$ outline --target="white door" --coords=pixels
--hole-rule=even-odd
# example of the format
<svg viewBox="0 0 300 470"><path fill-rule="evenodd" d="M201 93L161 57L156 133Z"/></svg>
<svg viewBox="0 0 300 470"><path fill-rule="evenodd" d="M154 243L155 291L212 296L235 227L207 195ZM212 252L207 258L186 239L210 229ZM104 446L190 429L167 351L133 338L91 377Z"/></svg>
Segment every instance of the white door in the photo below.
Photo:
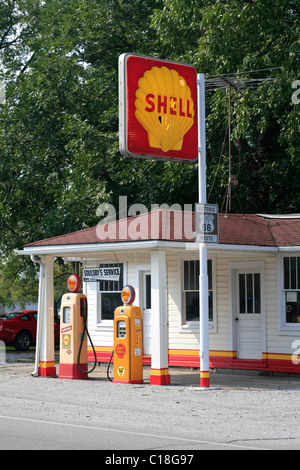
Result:
<svg viewBox="0 0 300 470"><path fill-rule="evenodd" d="M237 359L262 359L263 330L262 325L262 299L261 276L260 270L250 269L236 270L236 308L234 320L236 325L236 335Z"/></svg>
<svg viewBox="0 0 300 470"><path fill-rule="evenodd" d="M142 277L142 303L143 325L143 354L151 354L152 329L151 304L151 272L143 272Z"/></svg>

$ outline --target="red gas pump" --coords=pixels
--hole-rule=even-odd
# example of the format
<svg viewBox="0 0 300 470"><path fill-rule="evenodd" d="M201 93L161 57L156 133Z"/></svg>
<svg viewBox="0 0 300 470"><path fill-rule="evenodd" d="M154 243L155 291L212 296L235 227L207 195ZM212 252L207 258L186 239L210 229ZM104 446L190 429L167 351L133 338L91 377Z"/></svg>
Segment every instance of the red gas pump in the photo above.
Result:
<svg viewBox="0 0 300 470"><path fill-rule="evenodd" d="M60 353L59 378L66 379L87 379L89 374L94 370L97 364L97 360L96 353L87 328L87 299L85 295L79 292L81 285L81 280L78 275L72 274L68 279L68 288L70 292L63 295L61 306L60 329ZM87 337L89 339L93 349L95 359L93 368L88 372L87 359Z"/></svg>

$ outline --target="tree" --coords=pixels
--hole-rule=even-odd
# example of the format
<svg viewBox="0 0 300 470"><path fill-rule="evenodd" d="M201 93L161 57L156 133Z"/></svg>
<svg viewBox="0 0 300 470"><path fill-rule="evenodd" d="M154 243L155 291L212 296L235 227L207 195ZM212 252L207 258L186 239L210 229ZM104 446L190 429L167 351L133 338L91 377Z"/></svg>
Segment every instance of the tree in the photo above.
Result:
<svg viewBox="0 0 300 470"><path fill-rule="evenodd" d="M153 18L158 32L164 28L160 35L164 53L175 55L173 38L183 25L186 31L189 27L197 36L197 46L190 50L186 44L185 53L179 43L176 50L178 55L196 66L197 70L209 75L237 74L239 78L274 78L272 82L267 82L255 89L249 88L241 93L233 89L231 94L232 156L233 171L239 182L237 192L240 202L234 201L233 209L240 212L240 204L245 212L269 212L274 213L298 211L300 202L299 189L300 165L299 138L299 108L291 103L292 82L298 78L300 54L299 45L299 3L291 0L277 0L270 2L266 0L218 1L199 2L192 0L175 1L165 0L163 9L156 12ZM212 202L218 202L222 207L228 175L228 153L224 151L228 146L228 141L223 145L227 129L228 101L228 90L218 90L206 94L207 108L208 192ZM198 22L193 21L197 14Z"/></svg>
<svg viewBox="0 0 300 470"><path fill-rule="evenodd" d="M151 40L149 16L156 1L124 2L104 0L94 0L88 3L78 0L40 2L35 0L20 0L7 3L6 24L3 24L2 77L5 81L7 101L0 112L0 198L1 204L0 249L4 257L13 256L13 250L31 241L65 233L98 223L96 211L100 202L118 200L114 192L119 183L116 176L124 173L128 161L118 157L119 167L114 161L118 151L117 137L118 127L118 55L125 50L137 47L146 48L145 36ZM7 286L18 279L6 265L3 269ZM131 189L131 194L136 196L135 189ZM23 268L26 273L26 260Z"/></svg>
<svg viewBox="0 0 300 470"><path fill-rule="evenodd" d="M0 79L6 82L6 104L0 106L0 250L4 259L1 279L3 288L13 281L21 283L32 282L31 262L18 258L19 278L12 269L15 249L35 240L58 235L98 223L97 206L106 201L117 206L119 194L127 196L129 205L135 202L143 203L150 209L151 204L196 203L198 198L197 165L144 160L126 159L118 152L118 55L124 52L132 52L191 63L208 76L232 73L242 78L273 78L256 88L249 88L241 93L231 89L231 108L232 142L231 149L232 171L238 180L237 195L232 204L232 211L257 212L291 212L299 210L299 106L291 101L293 81L299 79L299 6L295 0L221 0L215 1L193 0L70 0L3 0L0 7ZM223 205L228 176L228 143L227 139L228 89L206 92L207 114L207 176L209 201Z"/></svg>

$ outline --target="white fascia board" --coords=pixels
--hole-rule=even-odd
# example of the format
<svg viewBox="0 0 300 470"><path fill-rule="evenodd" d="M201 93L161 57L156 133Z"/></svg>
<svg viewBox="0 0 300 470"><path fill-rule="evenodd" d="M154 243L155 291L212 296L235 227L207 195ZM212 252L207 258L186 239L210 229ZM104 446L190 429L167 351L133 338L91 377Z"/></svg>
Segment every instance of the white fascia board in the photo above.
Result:
<svg viewBox="0 0 300 470"><path fill-rule="evenodd" d="M296 213L294 214L279 214L275 215L267 214L255 214L263 218L280 219L300 219L300 213Z"/></svg>
<svg viewBox="0 0 300 470"><path fill-rule="evenodd" d="M278 247L274 247L254 245L239 245L219 244L208 244L208 249L214 250L233 251L241 251L266 252L277 253L278 251Z"/></svg>
<svg viewBox="0 0 300 470"><path fill-rule="evenodd" d="M300 246L288 246L286 247L279 247L279 252L300 252Z"/></svg>
<svg viewBox="0 0 300 470"><path fill-rule="evenodd" d="M207 248L211 251L215 250L222 251L242 251L265 252L278 253L278 247L273 247L253 245L220 244L214 243L207 243ZM158 241L157 248L161 248L178 249L180 248L186 250L199 250L199 242L185 242L163 241Z"/></svg>
<svg viewBox="0 0 300 470"><path fill-rule="evenodd" d="M63 256L71 254L83 254L87 255L89 253L94 254L103 252L116 251L144 250L156 248L161 249L194 251L199 249L199 242L193 242L168 241L158 240L147 240L145 241L107 243L91 244L65 245L31 246L15 252L19 255L44 255ZM279 251L299 251L299 247L288 247L284 248L249 245L210 244L208 242L207 247L209 251L218 251L267 252L276 253Z"/></svg>
<svg viewBox="0 0 300 470"><path fill-rule="evenodd" d="M22 250L17 250L16 253L20 255L45 255L62 256L70 254L78 254L99 253L107 251L123 251L142 249L146 249L157 248L157 240L152 240L148 241L126 242L92 244L64 245L58 245L38 246L26 247Z"/></svg>

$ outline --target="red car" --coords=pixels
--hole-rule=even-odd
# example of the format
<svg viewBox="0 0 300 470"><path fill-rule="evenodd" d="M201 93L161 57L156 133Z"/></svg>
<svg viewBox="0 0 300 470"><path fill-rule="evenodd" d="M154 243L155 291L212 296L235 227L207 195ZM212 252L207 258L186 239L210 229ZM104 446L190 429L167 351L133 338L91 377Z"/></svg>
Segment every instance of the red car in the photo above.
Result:
<svg viewBox="0 0 300 470"><path fill-rule="evenodd" d="M24 351L28 350L30 346L35 344L36 340L37 320L37 310L20 310L1 314L0 317L0 340L4 342L7 345L13 345L17 351ZM59 321L55 321L54 326L54 331L55 343L59 344Z"/></svg>

